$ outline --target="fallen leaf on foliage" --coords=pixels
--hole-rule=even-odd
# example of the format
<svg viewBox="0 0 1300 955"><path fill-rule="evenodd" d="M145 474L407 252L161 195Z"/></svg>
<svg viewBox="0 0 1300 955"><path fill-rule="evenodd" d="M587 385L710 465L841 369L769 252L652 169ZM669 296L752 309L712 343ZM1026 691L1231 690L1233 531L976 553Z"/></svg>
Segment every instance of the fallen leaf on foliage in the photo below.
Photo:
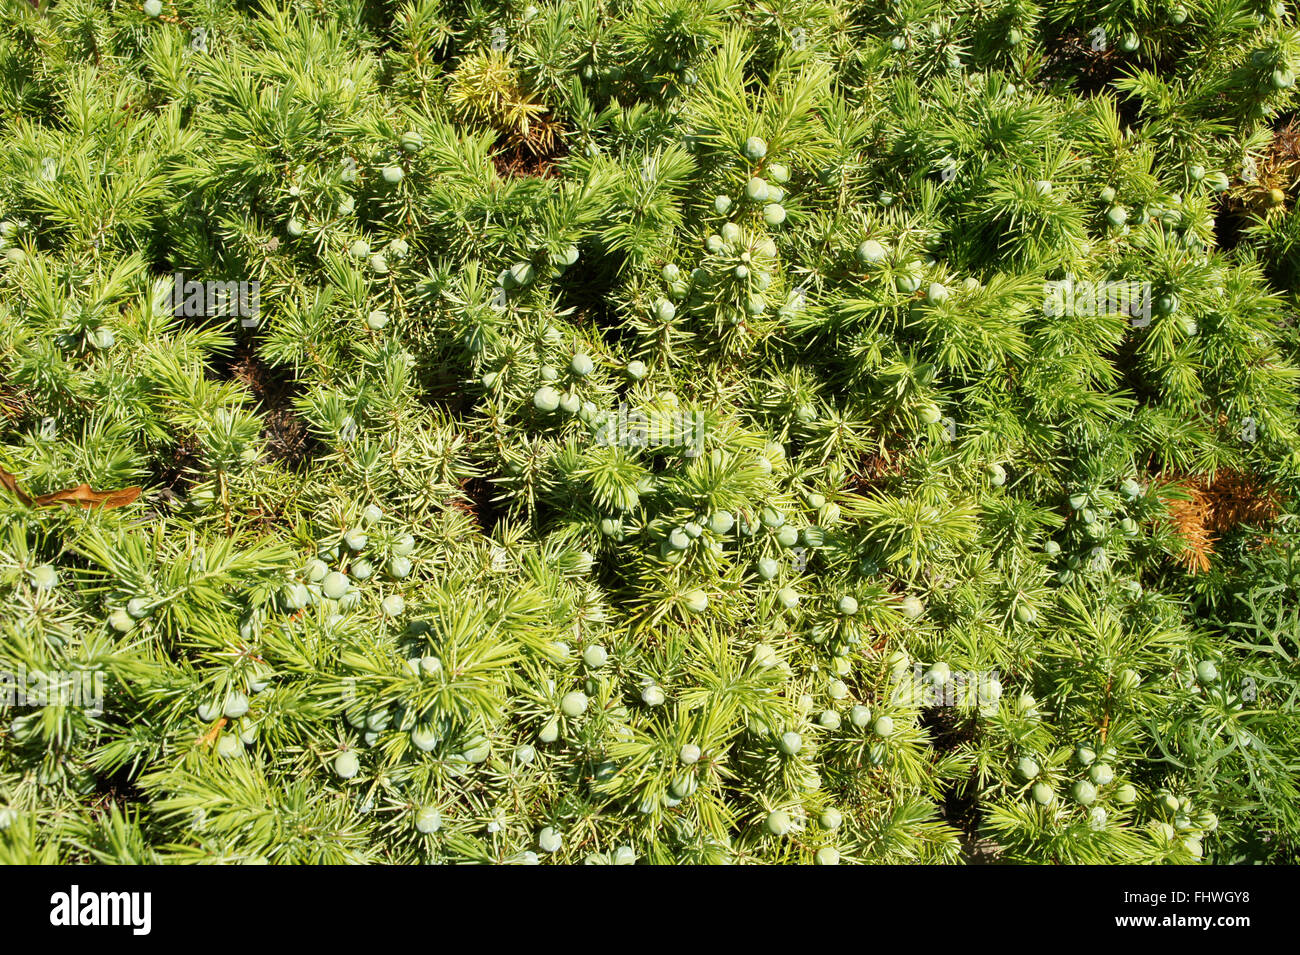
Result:
<svg viewBox="0 0 1300 955"><path fill-rule="evenodd" d="M92 507L115 508L132 503L140 495L142 488L134 486L112 491L95 491L87 484L83 483L75 488L62 490L38 496L33 498L22 489L14 476L0 467L0 482L23 503L29 506L51 506L71 504L82 507Z"/></svg>

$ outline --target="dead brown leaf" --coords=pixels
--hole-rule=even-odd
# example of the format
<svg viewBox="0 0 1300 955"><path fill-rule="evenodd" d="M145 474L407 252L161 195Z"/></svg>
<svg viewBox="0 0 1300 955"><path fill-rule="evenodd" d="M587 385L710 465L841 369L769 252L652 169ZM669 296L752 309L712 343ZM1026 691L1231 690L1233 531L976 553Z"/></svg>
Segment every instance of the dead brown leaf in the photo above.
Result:
<svg viewBox="0 0 1300 955"><path fill-rule="evenodd" d="M62 490L38 496L33 498L22 489L14 475L0 468L0 482L24 504L39 507L73 505L85 508L100 507L107 509L124 506L133 502L139 497L142 489L136 486L110 491L96 491L84 483L74 488Z"/></svg>

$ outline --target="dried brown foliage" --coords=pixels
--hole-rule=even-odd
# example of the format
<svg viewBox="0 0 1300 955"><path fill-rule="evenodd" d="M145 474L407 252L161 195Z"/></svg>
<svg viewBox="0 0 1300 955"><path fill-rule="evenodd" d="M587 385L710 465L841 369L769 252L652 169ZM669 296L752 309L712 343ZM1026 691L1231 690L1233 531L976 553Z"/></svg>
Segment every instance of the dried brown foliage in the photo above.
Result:
<svg viewBox="0 0 1300 955"><path fill-rule="evenodd" d="M1262 217L1274 212L1280 213L1286 210L1286 200L1295 195L1300 184L1300 127L1293 118L1288 124L1275 132L1266 152L1256 163L1253 176L1244 176L1233 185L1230 194L1243 210ZM1284 201L1276 203L1273 189L1281 192Z"/></svg>
<svg viewBox="0 0 1300 955"><path fill-rule="evenodd" d="M1243 524L1262 525L1271 522L1281 510L1277 489L1263 484L1253 477L1236 471L1223 470L1210 479L1205 476L1168 478L1163 480L1159 499L1166 505L1174 529L1185 545L1180 561L1190 574L1208 571L1216 540Z"/></svg>

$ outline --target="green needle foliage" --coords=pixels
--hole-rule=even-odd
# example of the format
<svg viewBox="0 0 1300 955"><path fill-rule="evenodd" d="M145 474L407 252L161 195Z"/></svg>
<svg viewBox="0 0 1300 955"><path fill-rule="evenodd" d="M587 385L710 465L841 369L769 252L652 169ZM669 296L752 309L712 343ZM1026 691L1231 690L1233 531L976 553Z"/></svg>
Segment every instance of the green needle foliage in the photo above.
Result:
<svg viewBox="0 0 1300 955"><path fill-rule="evenodd" d="M956 863L1300 862L1300 676L1296 280L1300 272L1300 135L1294 122L1300 31L1288 5L1247 0L1147 4L674 0L294 2L45 0L4 5L0 32L0 861L134 863ZM177 308L178 284L193 280L199 308ZM213 283L249 296L213 308Z"/></svg>

